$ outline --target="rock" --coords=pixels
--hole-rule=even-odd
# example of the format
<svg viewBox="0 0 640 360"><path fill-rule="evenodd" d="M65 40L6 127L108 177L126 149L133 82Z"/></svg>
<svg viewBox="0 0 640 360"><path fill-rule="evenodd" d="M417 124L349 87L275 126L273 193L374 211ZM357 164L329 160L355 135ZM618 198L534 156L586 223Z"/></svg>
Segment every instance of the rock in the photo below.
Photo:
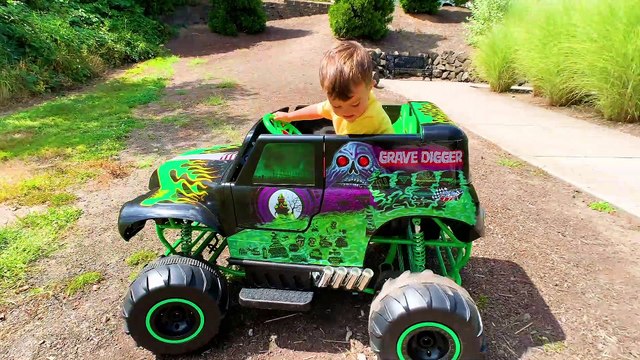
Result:
<svg viewBox="0 0 640 360"><path fill-rule="evenodd" d="M455 55L452 55L448 57L447 61L448 63L453 65L454 64L456 60Z"/></svg>
<svg viewBox="0 0 640 360"><path fill-rule="evenodd" d="M443 71L439 69L435 69L433 72L433 77L436 78L441 78L443 74Z"/></svg>
<svg viewBox="0 0 640 360"><path fill-rule="evenodd" d="M405 52L401 52L400 55L405 56L410 56L410 53L407 51L403 51Z"/></svg>
<svg viewBox="0 0 640 360"><path fill-rule="evenodd" d="M248 336L252 337L254 333L253 334L253 329L249 329L248 332Z"/></svg>
<svg viewBox="0 0 640 360"><path fill-rule="evenodd" d="M378 54L375 52L370 50L369 52L371 56L374 63L377 63L379 60L379 54Z"/></svg>
<svg viewBox="0 0 640 360"><path fill-rule="evenodd" d="M445 67L446 70L449 71L455 71L455 67L454 66L450 64L446 64Z"/></svg>
<svg viewBox="0 0 640 360"><path fill-rule="evenodd" d="M442 58L438 57L434 59L433 62L434 65L439 65L441 63L441 59Z"/></svg>
<svg viewBox="0 0 640 360"><path fill-rule="evenodd" d="M358 353L357 358L357 360L366 360L366 355L362 353Z"/></svg>
<svg viewBox="0 0 640 360"><path fill-rule="evenodd" d="M397 56L399 55L399 52L398 51L394 51L392 55Z"/></svg>
<svg viewBox="0 0 640 360"><path fill-rule="evenodd" d="M92 288L93 291L95 291L99 290L99 285L93 285Z"/></svg>
<svg viewBox="0 0 640 360"><path fill-rule="evenodd" d="M441 64L437 66L437 68L443 71L447 70L446 69L446 66L443 64Z"/></svg>
<svg viewBox="0 0 640 360"><path fill-rule="evenodd" d="M382 60L386 60L387 56L388 55L384 52L383 51L380 55L380 59Z"/></svg>
<svg viewBox="0 0 640 360"><path fill-rule="evenodd" d="M380 48L377 48L373 51L379 56L383 54L383 53L381 49Z"/></svg>
<svg viewBox="0 0 640 360"><path fill-rule="evenodd" d="M449 75L449 72L448 71L444 71L442 74L442 78L441 76L442 79L447 79Z"/></svg>
<svg viewBox="0 0 640 360"><path fill-rule="evenodd" d="M433 51L429 51L428 54L428 55L434 62L439 56L439 54L437 52Z"/></svg>
<svg viewBox="0 0 640 360"><path fill-rule="evenodd" d="M110 319L111 318L107 315L106 315L102 318L102 321L103 323L107 323Z"/></svg>
<svg viewBox="0 0 640 360"><path fill-rule="evenodd" d="M461 77L461 81L466 82L468 82L470 80L469 75L469 73L467 72L463 72Z"/></svg>
<svg viewBox="0 0 640 360"><path fill-rule="evenodd" d="M457 60L454 62L454 66L457 68L458 68L462 67L463 63Z"/></svg>
<svg viewBox="0 0 640 360"><path fill-rule="evenodd" d="M381 59L379 63L380 66L386 66L387 61L383 59Z"/></svg>
<svg viewBox="0 0 640 360"><path fill-rule="evenodd" d="M472 60L468 59L463 62L462 67L464 71L468 71L471 67L471 61Z"/></svg>
<svg viewBox="0 0 640 360"><path fill-rule="evenodd" d="M468 54L464 52L463 52L459 54L458 54L456 58L459 62L463 63L464 62L468 59Z"/></svg>
<svg viewBox="0 0 640 360"><path fill-rule="evenodd" d="M449 80L453 80L455 77L455 73L451 72L449 72L448 77Z"/></svg>
<svg viewBox="0 0 640 360"><path fill-rule="evenodd" d="M431 65L433 61L432 60L430 57L426 57L426 63L427 65Z"/></svg>
<svg viewBox="0 0 640 360"><path fill-rule="evenodd" d="M458 81L462 81L462 73L458 73L455 78L457 82Z"/></svg>
<svg viewBox="0 0 640 360"><path fill-rule="evenodd" d="M6 319L6 315L4 313L0 313L0 321L4 321Z"/></svg>

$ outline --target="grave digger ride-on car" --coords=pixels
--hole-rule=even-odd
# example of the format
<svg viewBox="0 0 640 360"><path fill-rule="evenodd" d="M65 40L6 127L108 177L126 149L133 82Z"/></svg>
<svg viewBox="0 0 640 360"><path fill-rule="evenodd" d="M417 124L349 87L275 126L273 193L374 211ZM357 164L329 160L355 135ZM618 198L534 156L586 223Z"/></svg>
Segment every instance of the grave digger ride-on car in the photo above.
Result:
<svg viewBox="0 0 640 360"><path fill-rule="evenodd" d="M369 315L370 348L382 359L482 359L486 349L480 313L467 291L461 287L460 272L470 258L473 241L483 235L484 214L470 180L467 136L430 102L411 102L401 105L384 105L396 131L394 135L342 136L331 134L332 124L325 119L282 124L268 114L251 128L241 145L224 145L187 152L164 163L150 177L149 192L123 205L119 217L119 232L127 241L143 228L148 220L153 220L166 254L144 268L125 295L123 312L127 331L139 345L159 354L176 354L196 351L206 346L218 332L230 302L226 281L241 281L238 304L248 307L297 311L309 310L315 290L323 288L371 294L373 299ZM226 248L230 254L225 262L219 257Z"/></svg>

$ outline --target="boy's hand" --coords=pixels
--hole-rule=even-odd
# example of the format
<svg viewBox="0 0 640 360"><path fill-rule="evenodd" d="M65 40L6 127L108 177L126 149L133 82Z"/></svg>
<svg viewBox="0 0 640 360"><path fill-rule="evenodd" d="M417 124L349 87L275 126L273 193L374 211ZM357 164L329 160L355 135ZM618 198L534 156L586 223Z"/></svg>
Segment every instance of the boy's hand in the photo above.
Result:
<svg viewBox="0 0 640 360"><path fill-rule="evenodd" d="M274 114L274 120L276 120L284 122L288 122L292 121L289 118L289 113L279 111L272 114Z"/></svg>

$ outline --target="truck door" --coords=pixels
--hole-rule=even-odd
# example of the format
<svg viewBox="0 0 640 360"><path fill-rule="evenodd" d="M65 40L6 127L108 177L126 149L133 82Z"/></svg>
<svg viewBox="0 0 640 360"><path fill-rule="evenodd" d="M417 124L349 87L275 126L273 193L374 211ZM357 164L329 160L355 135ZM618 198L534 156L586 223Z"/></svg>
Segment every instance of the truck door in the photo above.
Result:
<svg viewBox="0 0 640 360"><path fill-rule="evenodd" d="M319 136L304 136L260 135L232 190L236 219L239 227L257 229L303 231L308 228L312 217L320 211L324 185L323 172L323 138Z"/></svg>

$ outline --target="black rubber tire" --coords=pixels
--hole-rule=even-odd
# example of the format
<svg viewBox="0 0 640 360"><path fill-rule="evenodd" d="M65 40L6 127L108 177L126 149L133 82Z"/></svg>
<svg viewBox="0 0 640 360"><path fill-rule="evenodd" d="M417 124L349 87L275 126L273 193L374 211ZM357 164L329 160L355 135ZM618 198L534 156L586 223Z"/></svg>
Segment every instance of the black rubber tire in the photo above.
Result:
<svg viewBox="0 0 640 360"><path fill-rule="evenodd" d="M436 323L448 328L457 336L461 345L458 359L471 359L476 360L485 358L486 346L481 319L478 309L466 290L450 279L435 274L428 270L420 273L405 272L397 278L387 281L378 295L372 302L369 317L369 326L370 346L379 359L399 359L397 347L402 334L413 326L422 323ZM406 336L407 342L403 341L401 348L405 359L414 359L408 353L407 344L415 332L409 332ZM442 360L452 359L454 353L451 349L435 359Z"/></svg>
<svg viewBox="0 0 640 360"><path fill-rule="evenodd" d="M156 354L180 354L189 353L202 349L218 334L219 327L228 307L229 297L225 279L211 266L199 260L178 256L171 256L158 260L147 267L130 286L123 305L123 313L125 320L125 329L139 345ZM190 329L187 333L173 336L163 334L155 319L162 316L163 306L177 307L190 314L185 316L194 324L185 326ZM185 339L191 337L194 333L198 333L186 342ZM166 339L166 341L159 340L156 336ZM150 319L148 328L147 324L147 315ZM175 340L184 342L170 343ZM156 333L155 337L149 328ZM169 305L161 305L167 301Z"/></svg>

